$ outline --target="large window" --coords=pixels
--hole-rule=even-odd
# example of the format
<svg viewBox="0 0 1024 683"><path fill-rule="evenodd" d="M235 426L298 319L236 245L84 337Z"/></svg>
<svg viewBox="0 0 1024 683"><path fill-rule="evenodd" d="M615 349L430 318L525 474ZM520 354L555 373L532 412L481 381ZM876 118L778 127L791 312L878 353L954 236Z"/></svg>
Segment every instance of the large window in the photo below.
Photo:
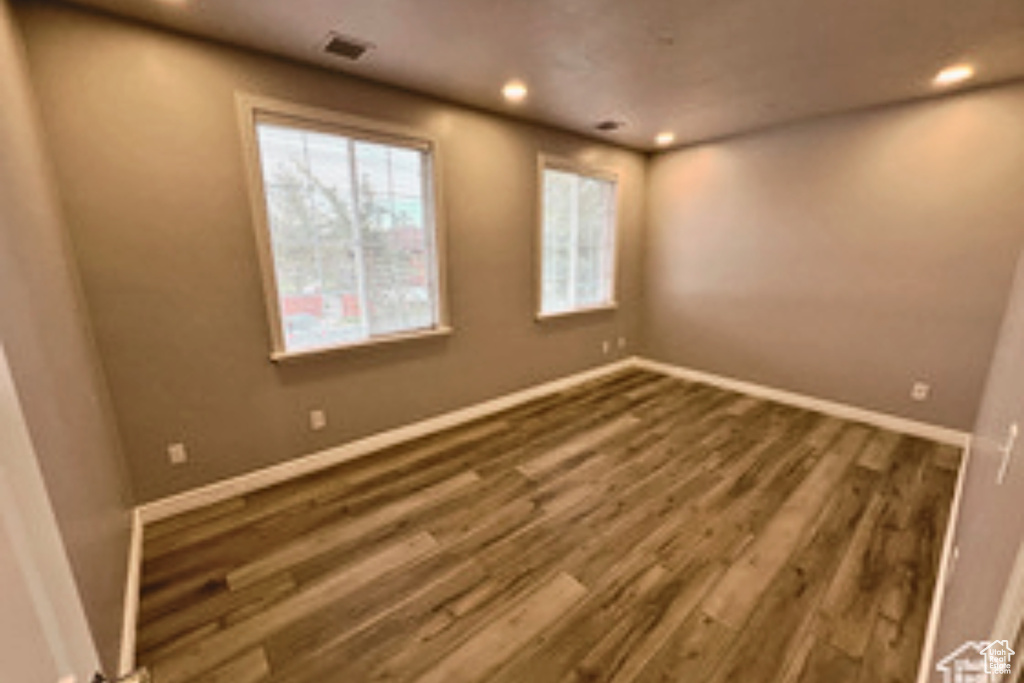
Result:
<svg viewBox="0 0 1024 683"><path fill-rule="evenodd" d="M364 127L356 128L333 116L312 118L251 106L253 141L258 162L257 183L261 194L262 243L276 356L286 356L440 331L445 329L438 263L438 242L432 172L433 150L429 142Z"/></svg>
<svg viewBox="0 0 1024 683"><path fill-rule="evenodd" d="M539 317L548 317L614 306L616 207L616 182L614 177L603 173L584 170L545 158L542 162L542 186L541 273Z"/></svg>

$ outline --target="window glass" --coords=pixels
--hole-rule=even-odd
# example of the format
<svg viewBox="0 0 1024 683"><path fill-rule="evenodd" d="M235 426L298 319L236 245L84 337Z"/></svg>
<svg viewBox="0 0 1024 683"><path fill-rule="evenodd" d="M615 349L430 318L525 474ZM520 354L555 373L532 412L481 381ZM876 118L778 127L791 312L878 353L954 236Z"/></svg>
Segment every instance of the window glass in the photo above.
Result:
<svg viewBox="0 0 1024 683"><path fill-rule="evenodd" d="M608 179L547 166L543 172L543 206L541 288L541 315L559 314L611 305L614 301L615 211L616 182Z"/></svg>
<svg viewBox="0 0 1024 683"><path fill-rule="evenodd" d="M283 351L287 353L357 344L383 336L433 329L439 326L436 233L430 195L430 154L424 149L366 139L340 132L326 132L256 118L256 131L274 273Z"/></svg>

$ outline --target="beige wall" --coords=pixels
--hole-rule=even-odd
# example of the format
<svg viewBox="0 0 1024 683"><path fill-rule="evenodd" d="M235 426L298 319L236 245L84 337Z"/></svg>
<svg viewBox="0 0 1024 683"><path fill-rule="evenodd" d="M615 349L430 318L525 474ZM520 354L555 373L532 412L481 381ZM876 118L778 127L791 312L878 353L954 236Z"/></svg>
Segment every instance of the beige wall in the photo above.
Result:
<svg viewBox="0 0 1024 683"><path fill-rule="evenodd" d="M0 312L0 335L38 462L92 631L92 637L109 672L115 671L119 647L128 539L128 493L108 398L87 321L77 279L28 80L19 39L4 1L0 3ZM3 438L2 461L20 495L30 495L17 473L25 469L8 460L16 457L12 434L0 432ZM57 607L59 613L75 613L70 597ZM44 520L39 514L26 521L45 530ZM62 617L62 625L70 629L73 624ZM41 568L44 574L52 569L49 562ZM91 675L92 671L75 671L80 676ZM38 533L33 540L44 542Z"/></svg>
<svg viewBox="0 0 1024 683"><path fill-rule="evenodd" d="M1024 228L1024 87L1018 86L824 120L658 156L649 169L650 184L643 339L647 353L655 359L968 431L973 423ZM932 398L923 404L910 401L911 383L920 377L932 384Z"/></svg>
<svg viewBox="0 0 1024 683"><path fill-rule="evenodd" d="M971 460L965 483L955 543L960 551L945 598L935 655L938 660L967 640L1013 639L1016 633L995 629L997 617L1004 604L1016 558L1024 551L1024 517L1021 513L1021 501L1024 497L1024 435L1019 437L1011 454L1011 463L1001 484L999 478L1010 425L1016 423L1024 429L1024 260L1022 256L977 420L974 431ZM1012 624L1018 626L1024 614L1016 612ZM933 673L933 680L938 683L940 677Z"/></svg>
<svg viewBox="0 0 1024 683"><path fill-rule="evenodd" d="M139 501L145 501L269 465L601 364L615 357L602 355L601 342L623 335L632 343L638 331L639 243L644 215L645 157L569 135L462 108L335 74L54 5L21 6L33 76L40 98L91 311ZM440 139L447 220L449 286L454 336L361 350L285 365L272 365L234 98L238 90L417 127ZM538 152L570 156L619 171L622 177L620 310L540 324L534 322L533 255L538 195L536 165ZM169 466L165 450L174 441L185 441L192 461L184 467ZM328 410L329 428L310 433L307 412L316 406Z"/></svg>

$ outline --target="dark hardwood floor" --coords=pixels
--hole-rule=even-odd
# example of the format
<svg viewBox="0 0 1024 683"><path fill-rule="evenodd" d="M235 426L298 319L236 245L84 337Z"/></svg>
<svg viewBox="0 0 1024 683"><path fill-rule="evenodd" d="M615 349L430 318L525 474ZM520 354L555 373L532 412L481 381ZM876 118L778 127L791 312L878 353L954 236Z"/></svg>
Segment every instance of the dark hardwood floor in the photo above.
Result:
<svg viewBox="0 0 1024 683"><path fill-rule="evenodd" d="M271 682L562 683L684 681L688 683L912 683L915 678L961 453L954 448L638 370L607 377L461 427L326 471L149 526L146 530L138 654L158 683Z"/></svg>

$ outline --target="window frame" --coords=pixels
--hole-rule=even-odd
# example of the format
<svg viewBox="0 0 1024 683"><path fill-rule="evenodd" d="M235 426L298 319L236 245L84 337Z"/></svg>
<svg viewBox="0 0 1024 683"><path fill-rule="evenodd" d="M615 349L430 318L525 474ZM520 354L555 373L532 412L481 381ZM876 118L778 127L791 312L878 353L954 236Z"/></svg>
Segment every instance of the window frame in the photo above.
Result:
<svg viewBox="0 0 1024 683"><path fill-rule="evenodd" d="M537 215L535 235L535 320L539 322L595 313L613 311L618 308L618 278L620 254L620 209L622 194L620 174L612 169L579 162L570 158L542 153L538 155L537 168ZM545 171L550 170L566 172L610 182L614 185L612 228L610 287L609 300L597 304L579 307L567 311L545 312L543 307L545 183Z"/></svg>
<svg viewBox="0 0 1024 683"><path fill-rule="evenodd" d="M441 188L441 164L439 146L436 139L418 130L333 110L308 106L245 93L235 93L241 132L253 226L255 234L271 343L270 359L275 363L418 339L442 337L452 334L448 294L446 233ZM433 278L436 284L435 323L433 327L374 336L357 341L307 349L288 350L286 346L263 174L256 124L267 121L311 131L344 136L356 140L380 143L417 150L425 154L427 215L432 216L434 249Z"/></svg>

